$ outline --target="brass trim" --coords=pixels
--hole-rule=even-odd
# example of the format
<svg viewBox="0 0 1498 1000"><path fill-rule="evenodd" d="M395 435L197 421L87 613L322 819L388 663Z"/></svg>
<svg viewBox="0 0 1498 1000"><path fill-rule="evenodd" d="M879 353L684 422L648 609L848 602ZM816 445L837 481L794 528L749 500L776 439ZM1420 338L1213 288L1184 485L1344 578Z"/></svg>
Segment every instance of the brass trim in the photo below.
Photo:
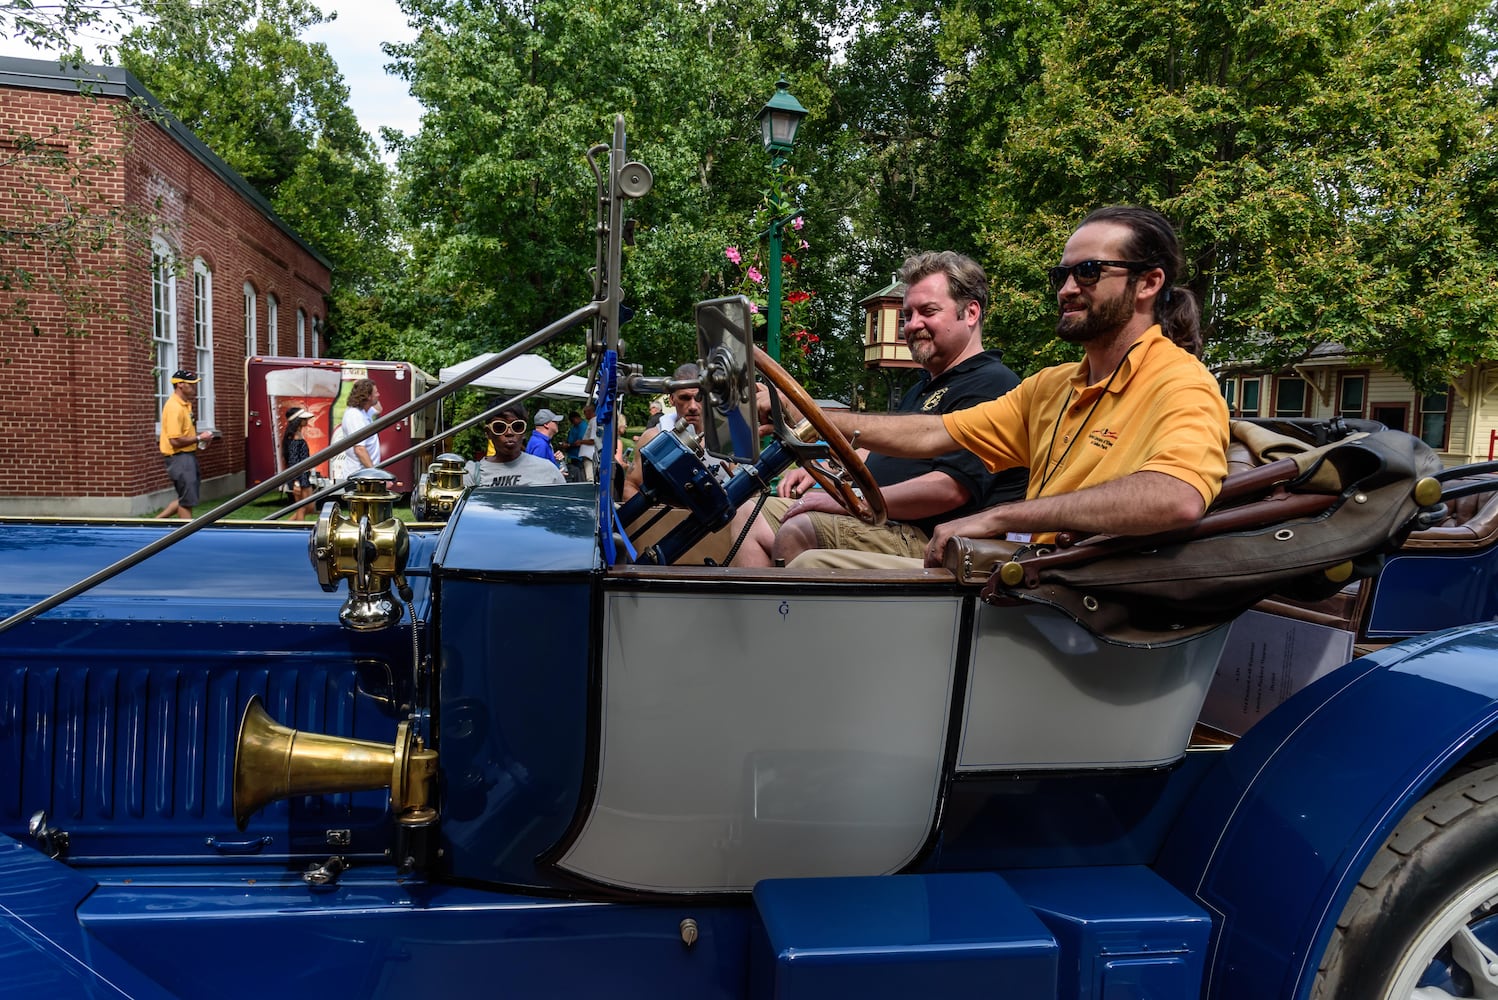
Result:
<svg viewBox="0 0 1498 1000"><path fill-rule="evenodd" d="M407 721L398 725L395 743L391 744L300 731L274 722L257 696L251 697L242 716L236 748L232 796L236 825L243 831L251 815L272 801L296 796L390 788L392 806L402 820L412 814L419 815L423 821L435 815L429 800L437 768L437 752L426 749Z"/></svg>

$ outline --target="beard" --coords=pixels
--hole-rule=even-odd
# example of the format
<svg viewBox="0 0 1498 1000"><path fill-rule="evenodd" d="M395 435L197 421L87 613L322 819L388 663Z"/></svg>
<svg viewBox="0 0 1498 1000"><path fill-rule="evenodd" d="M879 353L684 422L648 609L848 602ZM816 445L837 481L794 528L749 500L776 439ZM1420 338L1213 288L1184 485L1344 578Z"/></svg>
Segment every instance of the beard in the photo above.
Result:
<svg viewBox="0 0 1498 1000"><path fill-rule="evenodd" d="M918 339L910 341L908 345L911 355L916 362L924 367L935 353L936 349L933 338L923 337Z"/></svg>
<svg viewBox="0 0 1498 1000"><path fill-rule="evenodd" d="M1133 315L1133 302L1126 293L1102 300L1094 299L1085 312L1077 316L1062 315L1057 321L1056 332L1059 338L1070 343L1086 343L1114 332L1123 327ZM1134 284L1130 281L1126 287L1131 291Z"/></svg>

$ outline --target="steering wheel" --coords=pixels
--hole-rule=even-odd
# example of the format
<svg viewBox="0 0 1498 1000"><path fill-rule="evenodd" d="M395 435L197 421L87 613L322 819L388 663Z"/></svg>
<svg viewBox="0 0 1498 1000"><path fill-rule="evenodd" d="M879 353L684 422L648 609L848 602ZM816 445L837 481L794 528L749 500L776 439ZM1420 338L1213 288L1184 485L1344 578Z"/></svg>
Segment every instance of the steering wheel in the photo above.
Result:
<svg viewBox="0 0 1498 1000"><path fill-rule="evenodd" d="M882 492L866 465L848 440L831 422L802 386L762 349L755 345L755 364L773 388L787 398L831 451L831 460L798 458L799 462L820 486L836 499L850 514L866 524L877 526L886 522L887 510Z"/></svg>

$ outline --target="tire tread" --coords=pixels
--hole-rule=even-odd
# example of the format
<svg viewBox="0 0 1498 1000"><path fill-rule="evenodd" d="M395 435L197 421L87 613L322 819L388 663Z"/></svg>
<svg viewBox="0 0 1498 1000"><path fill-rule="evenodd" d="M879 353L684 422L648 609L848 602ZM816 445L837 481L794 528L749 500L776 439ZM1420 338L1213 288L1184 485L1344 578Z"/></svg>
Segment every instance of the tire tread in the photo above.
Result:
<svg viewBox="0 0 1498 1000"><path fill-rule="evenodd" d="M1441 833L1498 798L1498 762L1463 771L1430 792L1406 814L1366 868L1341 914L1321 961L1311 994L1312 1000L1370 1000L1356 992L1364 987L1348 981L1350 972L1360 971L1353 942L1381 918L1389 898L1412 864L1419 865L1413 856ZM1350 966L1343 963L1353 955Z"/></svg>

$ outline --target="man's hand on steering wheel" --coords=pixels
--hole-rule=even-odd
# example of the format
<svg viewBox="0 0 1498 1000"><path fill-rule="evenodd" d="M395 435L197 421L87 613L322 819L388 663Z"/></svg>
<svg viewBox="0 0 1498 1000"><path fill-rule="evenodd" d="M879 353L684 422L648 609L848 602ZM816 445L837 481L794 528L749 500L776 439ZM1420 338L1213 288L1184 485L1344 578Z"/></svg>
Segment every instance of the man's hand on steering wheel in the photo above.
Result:
<svg viewBox="0 0 1498 1000"><path fill-rule="evenodd" d="M794 440L783 440L782 444L793 449L804 470L851 515L871 525L882 525L886 519L886 504L878 485L857 452L801 385L761 349L755 347L755 363L759 371L780 395L785 424L789 430L781 436L792 435ZM808 458L803 444L817 440L824 442L830 457ZM757 392L757 400L762 416L770 412L768 392ZM790 429L791 417L800 414L801 423Z"/></svg>

